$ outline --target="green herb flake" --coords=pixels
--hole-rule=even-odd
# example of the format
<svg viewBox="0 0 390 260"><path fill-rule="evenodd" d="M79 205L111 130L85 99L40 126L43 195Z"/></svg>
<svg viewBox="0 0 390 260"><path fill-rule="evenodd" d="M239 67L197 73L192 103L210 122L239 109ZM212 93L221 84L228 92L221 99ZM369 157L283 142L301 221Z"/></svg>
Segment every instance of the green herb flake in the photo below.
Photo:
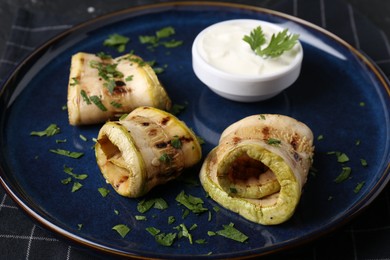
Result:
<svg viewBox="0 0 390 260"><path fill-rule="evenodd" d="M115 215L119 215L119 211L115 209L114 212Z"/></svg>
<svg viewBox="0 0 390 260"><path fill-rule="evenodd" d="M176 233L172 233L164 234L166 233L161 233L155 236L155 238L156 242L161 245L166 246L172 246L176 238L177 234Z"/></svg>
<svg viewBox="0 0 390 260"><path fill-rule="evenodd" d="M77 159L83 156L85 154L81 152L74 152L66 150L60 149L50 149L49 151L53 153L65 156L72 158Z"/></svg>
<svg viewBox="0 0 390 260"><path fill-rule="evenodd" d="M342 171L336 178L335 180L334 178L334 182L339 183L340 183L346 180L350 177L351 172L351 168L349 167L342 167Z"/></svg>
<svg viewBox="0 0 390 260"><path fill-rule="evenodd" d="M156 74L160 74L164 72L166 70L164 68L160 67L153 67L153 69Z"/></svg>
<svg viewBox="0 0 390 260"><path fill-rule="evenodd" d="M209 236L213 236L217 235L217 233L213 231L208 231L207 234Z"/></svg>
<svg viewBox="0 0 390 260"><path fill-rule="evenodd" d="M196 242L194 243L199 244L206 244L207 243L205 239L198 239L194 241Z"/></svg>
<svg viewBox="0 0 390 260"><path fill-rule="evenodd" d="M259 117L260 120L265 120L266 118L264 114L260 114Z"/></svg>
<svg viewBox="0 0 390 260"><path fill-rule="evenodd" d="M82 184L78 182L74 182L74 184L73 184L71 192L75 192L81 189L83 185Z"/></svg>
<svg viewBox="0 0 390 260"><path fill-rule="evenodd" d="M78 230L81 230L83 226L83 224L78 224L77 227L78 225Z"/></svg>
<svg viewBox="0 0 390 260"><path fill-rule="evenodd" d="M364 107L365 106L365 102L361 102L360 101L359 106Z"/></svg>
<svg viewBox="0 0 390 260"><path fill-rule="evenodd" d="M59 133L60 133L60 128L55 124L50 124L45 130L41 131L34 131L30 132L30 135L33 136L38 136L40 137L47 136L47 137L55 135Z"/></svg>
<svg viewBox="0 0 390 260"><path fill-rule="evenodd" d="M349 161L349 157L344 153L339 153L335 154L337 155L337 161L340 163L344 163Z"/></svg>
<svg viewBox="0 0 390 260"><path fill-rule="evenodd" d="M71 184L72 179L73 178L69 177L65 179L60 180L62 181L60 182L65 185L69 184L70 182Z"/></svg>
<svg viewBox="0 0 390 260"><path fill-rule="evenodd" d="M154 198L152 199L145 200L147 199L145 199L139 202L137 206L137 210L141 213L144 213L151 209L153 207L157 209L163 210L169 207L168 206L167 202L164 199L160 198Z"/></svg>
<svg viewBox="0 0 390 260"><path fill-rule="evenodd" d="M365 159L361 158L360 160L361 164L363 167L367 167L368 165L367 161Z"/></svg>
<svg viewBox="0 0 390 260"><path fill-rule="evenodd" d="M73 168L69 167L68 168L65 164L64 167L64 172L70 175L74 178L79 180L83 180L87 178L89 176L86 174L77 174L73 173Z"/></svg>
<svg viewBox="0 0 390 260"><path fill-rule="evenodd" d="M120 103L114 102L116 101L111 101L110 103L113 107L117 108L121 108L122 106L122 104Z"/></svg>
<svg viewBox="0 0 390 260"><path fill-rule="evenodd" d="M173 27L169 26L167 27L165 27L157 31L156 32L156 37L160 39L162 38L166 38L171 36L175 34L175 29Z"/></svg>
<svg viewBox="0 0 390 260"><path fill-rule="evenodd" d="M130 38L119 34L111 34L113 35L109 35L109 36L103 43L104 46L112 47L116 48L118 52L124 52L126 47L126 44L129 42Z"/></svg>
<svg viewBox="0 0 390 260"><path fill-rule="evenodd" d="M168 224L173 224L176 220L174 216L169 216L168 219Z"/></svg>
<svg viewBox="0 0 390 260"><path fill-rule="evenodd" d="M361 142L360 140L356 140L355 143L356 146L359 146Z"/></svg>
<svg viewBox="0 0 390 260"><path fill-rule="evenodd" d="M127 225L123 224L118 224L111 228L116 231L117 231L118 234L123 238L130 232L130 228Z"/></svg>
<svg viewBox="0 0 390 260"><path fill-rule="evenodd" d="M189 210L196 214L202 213L209 210L207 208L203 207L203 201L201 198L195 197L191 195L186 195L184 191L182 191L177 195L176 200L178 202L184 206Z"/></svg>
<svg viewBox="0 0 390 260"><path fill-rule="evenodd" d="M365 181L361 181L363 182L359 182L354 189L354 193L358 193L362 188L365 184Z"/></svg>
<svg viewBox="0 0 390 260"><path fill-rule="evenodd" d="M130 75L126 77L125 80L126 82L134 80L133 79L134 75Z"/></svg>
<svg viewBox="0 0 390 260"><path fill-rule="evenodd" d="M324 136L322 134L318 136L317 139L319 141L323 140L324 138Z"/></svg>
<svg viewBox="0 0 390 260"><path fill-rule="evenodd" d="M220 230L216 232L219 235L233 240L239 242L245 242L248 238L248 236L247 236L240 231L235 228L233 223L228 224L230 225L223 225L224 230Z"/></svg>
<svg viewBox="0 0 390 260"><path fill-rule="evenodd" d="M79 136L80 139L86 142L87 141L89 140L83 135L81 133Z"/></svg>
<svg viewBox="0 0 390 260"><path fill-rule="evenodd" d="M160 230L156 228L152 227L147 227L146 230L148 232L153 236L155 236L160 233Z"/></svg>
<svg viewBox="0 0 390 260"><path fill-rule="evenodd" d="M98 52L100 53L95 54L96 56L103 60L113 59L112 58L112 56L103 52Z"/></svg>
<svg viewBox="0 0 390 260"><path fill-rule="evenodd" d="M184 237L188 238L190 244L193 244L193 238L189 231L185 225L186 224L180 224L177 229L181 232L179 232L179 237Z"/></svg>
<svg viewBox="0 0 390 260"><path fill-rule="evenodd" d="M175 135L173 139L171 141L171 145L176 149L181 149L182 145L180 138L176 135Z"/></svg>
<svg viewBox="0 0 390 260"><path fill-rule="evenodd" d="M56 139L55 141L57 144L62 143L66 143L67 141L67 139Z"/></svg>
<svg viewBox="0 0 390 260"><path fill-rule="evenodd" d="M86 102L89 106L91 103L91 102L87 95L87 92L86 94L85 90L82 89L80 92L80 94L84 102Z"/></svg>
<svg viewBox="0 0 390 260"><path fill-rule="evenodd" d="M253 51L258 55L265 58L269 57L273 58L277 57L281 55L285 52L293 48L298 41L299 35L297 34L289 34L287 29L272 35L270 41L266 47L262 49L262 47L266 42L265 36L261 27L262 26L258 26L251 31L249 35L245 35L243 38L244 41L248 43Z"/></svg>
<svg viewBox="0 0 390 260"><path fill-rule="evenodd" d="M268 144L275 146L279 146L281 144L281 140L273 138L269 138L267 141L267 145Z"/></svg>
<svg viewBox="0 0 390 260"><path fill-rule="evenodd" d="M69 85L71 86L74 86L79 84L79 81L76 77L72 77L71 79L72 83L71 81Z"/></svg>
<svg viewBox="0 0 390 260"><path fill-rule="evenodd" d="M101 188L98 188L98 192L100 193L102 197L106 197L110 192L111 191L103 187L99 187Z"/></svg>
<svg viewBox="0 0 390 260"><path fill-rule="evenodd" d="M189 209L185 209L183 212L182 217L182 219L184 219L189 215L190 211Z"/></svg>
<svg viewBox="0 0 390 260"><path fill-rule="evenodd" d="M98 96L94 95L95 96L91 96L89 97L92 102L102 111L107 111L107 109L103 104L101 100Z"/></svg>
<svg viewBox="0 0 390 260"><path fill-rule="evenodd" d="M167 48L175 48L181 46L183 43L183 41L177 40L171 39L173 40L161 42L162 45Z"/></svg>
<svg viewBox="0 0 390 260"><path fill-rule="evenodd" d="M164 153L159 157L159 161L160 161L166 164L170 164L172 162L172 158L169 154L165 153Z"/></svg>
<svg viewBox="0 0 390 260"><path fill-rule="evenodd" d="M64 105L60 108L64 111L67 110L67 105Z"/></svg>
<svg viewBox="0 0 390 260"><path fill-rule="evenodd" d="M173 104L169 112L174 115L178 115L179 114L183 111L185 110L188 105L188 103L186 102L183 104Z"/></svg>
<svg viewBox="0 0 390 260"><path fill-rule="evenodd" d="M136 215L135 218L136 220L141 221L146 221L147 220L146 216L142 215Z"/></svg>

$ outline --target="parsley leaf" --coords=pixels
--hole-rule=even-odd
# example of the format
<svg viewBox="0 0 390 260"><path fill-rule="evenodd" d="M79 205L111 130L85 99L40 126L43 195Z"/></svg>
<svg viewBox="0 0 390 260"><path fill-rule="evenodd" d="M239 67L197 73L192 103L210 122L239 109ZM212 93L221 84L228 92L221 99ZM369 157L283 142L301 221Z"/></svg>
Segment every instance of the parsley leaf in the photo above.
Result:
<svg viewBox="0 0 390 260"><path fill-rule="evenodd" d="M333 180L337 183L340 183L348 179L351 173L351 168L349 167L342 167L342 172Z"/></svg>
<svg viewBox="0 0 390 260"><path fill-rule="evenodd" d="M29 134L32 136L40 136L38 137L47 136L52 136L56 134L60 133L60 128L55 124L50 124L45 130L41 131L33 131Z"/></svg>
<svg viewBox="0 0 390 260"><path fill-rule="evenodd" d="M109 35L109 36L103 43L104 46L112 47L116 48L118 52L124 52L126 47L126 44L129 42L130 38L123 36L119 34L111 34L113 35Z"/></svg>
<svg viewBox="0 0 390 260"><path fill-rule="evenodd" d="M49 151L53 153L54 153L65 156L70 157L76 159L77 159L83 156L85 154L81 152L74 152L66 150L60 149L50 149Z"/></svg>
<svg viewBox="0 0 390 260"><path fill-rule="evenodd" d="M297 34L288 34L288 28L278 33L271 36L271 40L265 48L262 48L266 41L262 28L258 26L251 31L249 36L245 35L243 38L244 41L248 43L253 51L258 55L265 58L269 57L273 58L277 57L281 55L286 51L291 50L298 41L299 35Z"/></svg>
<svg viewBox="0 0 390 260"><path fill-rule="evenodd" d="M262 29L261 26L258 26L251 31L249 36L247 35L246 34L243 38L244 41L248 43L253 51L254 51L266 42L266 40Z"/></svg>
<svg viewBox="0 0 390 260"><path fill-rule="evenodd" d="M123 239L127 234L129 231L130 233L130 228L126 225L122 224L117 224L119 225L115 225L112 229L118 232L118 233Z"/></svg>
<svg viewBox="0 0 390 260"><path fill-rule="evenodd" d="M178 202L184 206L189 210L190 210L194 213L201 213L209 210L203 206L203 201L201 198L195 197L191 195L186 195L184 191L181 191L181 193L177 195L176 200Z"/></svg>
<svg viewBox="0 0 390 260"><path fill-rule="evenodd" d="M247 236L235 228L233 223L228 224L230 225L223 225L223 230L216 231L216 234L239 242L245 242L248 238L248 236Z"/></svg>

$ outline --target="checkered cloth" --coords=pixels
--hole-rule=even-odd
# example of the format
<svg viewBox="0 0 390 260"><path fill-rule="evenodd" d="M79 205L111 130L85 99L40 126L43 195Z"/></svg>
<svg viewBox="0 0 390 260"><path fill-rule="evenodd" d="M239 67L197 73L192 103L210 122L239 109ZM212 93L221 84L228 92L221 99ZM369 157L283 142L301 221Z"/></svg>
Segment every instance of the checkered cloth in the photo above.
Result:
<svg viewBox="0 0 390 260"><path fill-rule="evenodd" d="M291 259L390 259L390 187L388 186L377 199L359 216L345 226L329 235L304 246L274 255L268 256L267 259L279 259L283 257ZM346 3L341 0L320 0L314 1L282 0L280 1L271 1L266 7L296 16L318 25L334 33L348 42L352 45L368 54L382 69L386 75L390 78L390 46L388 38L369 21ZM0 259L96 259L100 257L75 247L62 240L51 233L42 229L29 219L0 187ZM38 46L49 38L69 28L74 24L80 22L76 17L66 17L44 13L34 13L24 10L20 10L12 26L12 34L6 42L6 49L0 60L0 83L5 80L18 63L22 60ZM235 1L242 3L255 3L250 1ZM131 4L122 1L127 7ZM141 3L143 1L136 1L132 4Z"/></svg>

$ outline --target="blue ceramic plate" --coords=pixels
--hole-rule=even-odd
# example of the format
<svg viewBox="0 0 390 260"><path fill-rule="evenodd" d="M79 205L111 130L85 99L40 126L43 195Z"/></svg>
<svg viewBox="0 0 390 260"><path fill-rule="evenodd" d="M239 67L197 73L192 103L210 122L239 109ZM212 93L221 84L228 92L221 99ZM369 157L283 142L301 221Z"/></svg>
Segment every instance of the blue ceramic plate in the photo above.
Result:
<svg viewBox="0 0 390 260"><path fill-rule="evenodd" d="M78 244L112 254L142 257L184 258L201 257L238 257L270 253L311 240L343 224L369 204L383 188L389 179L389 131L390 91L389 84L379 69L366 57L332 34L302 20L268 10L230 4L179 3L148 6L128 10L94 20L76 27L45 44L20 66L6 83L0 95L0 142L1 182L12 198L34 219L43 226ZM204 156L216 145L220 134L228 125L246 116L261 113L275 113L288 115L306 123L321 140L316 139L315 174L310 175L295 215L286 223L276 226L265 226L254 224L222 208L215 210L216 204L206 196L197 178L200 165L183 173L185 177L155 189L142 199L162 198L170 205L164 210L153 208L145 213L137 212L137 206L141 199L130 199L119 196L106 184L96 165L92 139L96 137L101 125L73 127L68 124L67 111L62 109L66 102L68 77L71 55L81 51L95 53L103 51L117 57L117 51L102 44L107 37L115 32L132 38L127 51L133 50L146 60L154 60L166 70L159 75L174 103L187 106L178 116L206 140L203 146ZM260 19L280 24L301 35L304 52L302 73L294 85L279 95L265 102L249 104L232 102L215 95L195 77L191 65L191 45L196 35L204 28L219 21L238 18ZM160 46L152 50L137 40L140 35L151 35L165 26L173 26L177 33L172 38L183 41L183 45L170 49ZM189 229L196 223L196 228L190 230L193 240L192 245L188 237L177 238L170 248L158 244L145 228L154 227L165 233L177 233L181 223ZM198 215L186 212L174 199L181 191L203 199L208 212ZM242 243L219 236L209 236L208 231L217 231L232 222L235 227L250 238ZM78 180L83 186L77 192L70 192L75 179L68 186L60 182L70 176L64 172L64 167L71 167L76 174L88 174L88 179ZM32 137L29 132L43 130L52 123L58 124L62 132L52 137ZM55 154L48 150L57 148L85 153L81 159L74 159ZM334 179L341 173L343 167L350 167L352 171L350 178L342 183L335 183ZM118 224L126 224L131 230L123 239L112 227ZM333 151L345 153L351 159L347 162L339 163ZM104 198L98 191L102 186L112 191ZM168 219L173 216L176 222L168 225ZM364 184L359 191L353 192L358 184ZM368 166L361 165L361 158L367 162ZM81 140L80 135L85 136L87 141Z"/></svg>

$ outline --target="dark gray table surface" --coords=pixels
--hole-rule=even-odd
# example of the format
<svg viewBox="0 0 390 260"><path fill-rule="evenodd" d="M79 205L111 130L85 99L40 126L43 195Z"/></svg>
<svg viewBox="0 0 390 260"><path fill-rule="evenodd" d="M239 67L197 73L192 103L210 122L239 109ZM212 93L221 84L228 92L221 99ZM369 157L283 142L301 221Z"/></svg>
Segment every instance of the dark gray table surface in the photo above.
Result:
<svg viewBox="0 0 390 260"><path fill-rule="evenodd" d="M38 227L22 214L16 205L0 186L0 259L94 259L98 256L92 256L53 236ZM73 25L107 13L134 6L159 2L171 2L162 0L68 0L0 0L0 60L7 45L14 44L9 42L12 26L17 13L21 8L33 12L45 12L63 17L67 17ZM372 236L365 239L355 239L361 234L365 234L363 229L357 231L352 228L353 224L364 227L364 222L373 218L359 215L352 225L348 226L310 244L281 255L277 255L275 259L282 257L289 259L372 259L390 259L390 245L386 248L382 245L390 244L390 241L376 241L375 232L372 232ZM349 6L367 18L390 39L390 0L344 0ZM387 194L374 201L373 211L381 212L380 207L390 217L389 183L383 192ZM231 0L225 2L243 3L268 8L283 0ZM11 222L2 222L11 217L6 214L13 214L20 225L19 230L25 228L27 236L10 232L11 228L6 226ZM32 240L36 243L47 243L47 253L42 253L33 252ZM298 6L306 4L310 2L325 6L328 0L291 0ZM386 237L390 239L390 220L380 229L374 231L386 232ZM339 255L334 253L345 249L349 252ZM358 254L360 246L365 246L363 254ZM346 241L352 244L342 244ZM374 245L381 244L379 248ZM376 252L383 249L383 252ZM20 253L14 252L20 250Z"/></svg>

